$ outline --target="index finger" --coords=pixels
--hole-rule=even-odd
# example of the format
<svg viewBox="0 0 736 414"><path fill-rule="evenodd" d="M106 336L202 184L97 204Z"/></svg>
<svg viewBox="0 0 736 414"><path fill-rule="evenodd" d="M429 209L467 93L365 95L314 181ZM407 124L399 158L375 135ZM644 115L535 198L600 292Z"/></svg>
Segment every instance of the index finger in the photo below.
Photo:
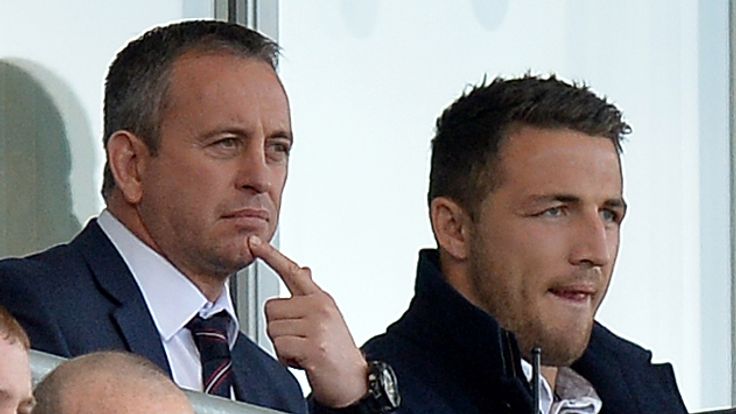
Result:
<svg viewBox="0 0 736 414"><path fill-rule="evenodd" d="M320 290L318 286L312 281L310 271L301 267L296 263L284 255L268 243L264 242L257 236L252 236L248 238L249 246L253 255L265 261L280 277L292 295L300 296L310 294Z"/></svg>

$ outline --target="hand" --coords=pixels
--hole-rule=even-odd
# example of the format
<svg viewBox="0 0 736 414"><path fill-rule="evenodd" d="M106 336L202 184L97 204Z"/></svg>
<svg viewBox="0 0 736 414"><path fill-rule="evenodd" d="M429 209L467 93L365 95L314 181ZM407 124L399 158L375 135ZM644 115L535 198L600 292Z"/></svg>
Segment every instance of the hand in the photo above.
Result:
<svg viewBox="0 0 736 414"><path fill-rule="evenodd" d="M334 408L341 408L355 403L368 393L368 368L366 360L356 345L338 308L331 296L313 282L310 268L299 266L270 245L252 235L248 240L249 247L254 257L261 258L278 274L293 297L270 299L265 306L268 334L272 341L278 358L281 362L291 367L305 370L315 398L320 404Z"/></svg>

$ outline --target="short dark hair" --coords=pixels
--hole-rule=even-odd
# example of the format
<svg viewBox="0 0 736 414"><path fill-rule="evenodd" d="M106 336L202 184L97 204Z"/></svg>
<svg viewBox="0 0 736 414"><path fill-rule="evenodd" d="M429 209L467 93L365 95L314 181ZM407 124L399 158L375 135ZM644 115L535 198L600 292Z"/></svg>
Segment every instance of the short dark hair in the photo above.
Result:
<svg viewBox="0 0 736 414"><path fill-rule="evenodd" d="M432 141L431 171L428 198L429 204L436 197L447 197L453 199L474 217L480 204L491 191L498 186L500 178L496 169L500 148L505 139L518 127L525 126L554 129L563 128L610 139L620 154L622 137L630 132L631 128L623 121L621 112L604 98L597 97L585 84L567 83L553 76L541 77L528 75L511 79L496 78L489 85L484 81L460 97L445 110L436 122L436 133Z"/></svg>
<svg viewBox="0 0 736 414"><path fill-rule="evenodd" d="M30 341L25 331L18 322L4 307L0 306L0 338L7 341L12 344L18 343L26 350L30 350Z"/></svg>
<svg viewBox="0 0 736 414"><path fill-rule="evenodd" d="M268 64L275 70L278 64L279 46L273 41L257 32L240 25L212 20L197 20L177 23L152 29L127 45L116 57L109 69L105 84L103 144L106 146L111 135L118 130L126 130L140 137L152 153L156 154L159 143L159 129L161 110L164 106L172 66L177 59L188 52L227 54L260 60ZM108 161L104 169L102 193L105 198L115 185Z"/></svg>

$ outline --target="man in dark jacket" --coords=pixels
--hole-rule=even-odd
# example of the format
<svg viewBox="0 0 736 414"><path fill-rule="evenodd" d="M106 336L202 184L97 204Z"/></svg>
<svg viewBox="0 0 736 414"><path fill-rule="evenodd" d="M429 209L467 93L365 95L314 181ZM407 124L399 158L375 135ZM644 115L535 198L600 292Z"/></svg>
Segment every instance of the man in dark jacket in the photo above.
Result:
<svg viewBox="0 0 736 414"><path fill-rule="evenodd" d="M554 78L525 77L511 80L498 79L475 88L454 102L439 118L433 145L429 194L430 217L438 249L420 252L415 296L405 316L363 347L368 357L388 361L395 369L403 400L400 413L535 413L532 389L532 349L541 349L541 377L539 383L539 404L541 413L686 413L670 364L652 365L649 352L614 335L593 320L608 287L618 250L620 226L627 208L622 196L621 139L630 129L617 109L582 86L571 85Z"/></svg>

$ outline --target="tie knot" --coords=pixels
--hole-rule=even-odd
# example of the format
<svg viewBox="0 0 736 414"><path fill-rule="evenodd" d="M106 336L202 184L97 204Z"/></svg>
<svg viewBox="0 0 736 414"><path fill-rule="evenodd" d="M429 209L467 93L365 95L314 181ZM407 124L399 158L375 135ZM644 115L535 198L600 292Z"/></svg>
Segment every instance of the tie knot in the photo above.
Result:
<svg viewBox="0 0 736 414"><path fill-rule="evenodd" d="M231 319L226 311L222 311L206 319L202 318L198 315L191 319L189 323L185 326L190 330L195 341L198 343L203 340L208 341L228 342L227 334Z"/></svg>

